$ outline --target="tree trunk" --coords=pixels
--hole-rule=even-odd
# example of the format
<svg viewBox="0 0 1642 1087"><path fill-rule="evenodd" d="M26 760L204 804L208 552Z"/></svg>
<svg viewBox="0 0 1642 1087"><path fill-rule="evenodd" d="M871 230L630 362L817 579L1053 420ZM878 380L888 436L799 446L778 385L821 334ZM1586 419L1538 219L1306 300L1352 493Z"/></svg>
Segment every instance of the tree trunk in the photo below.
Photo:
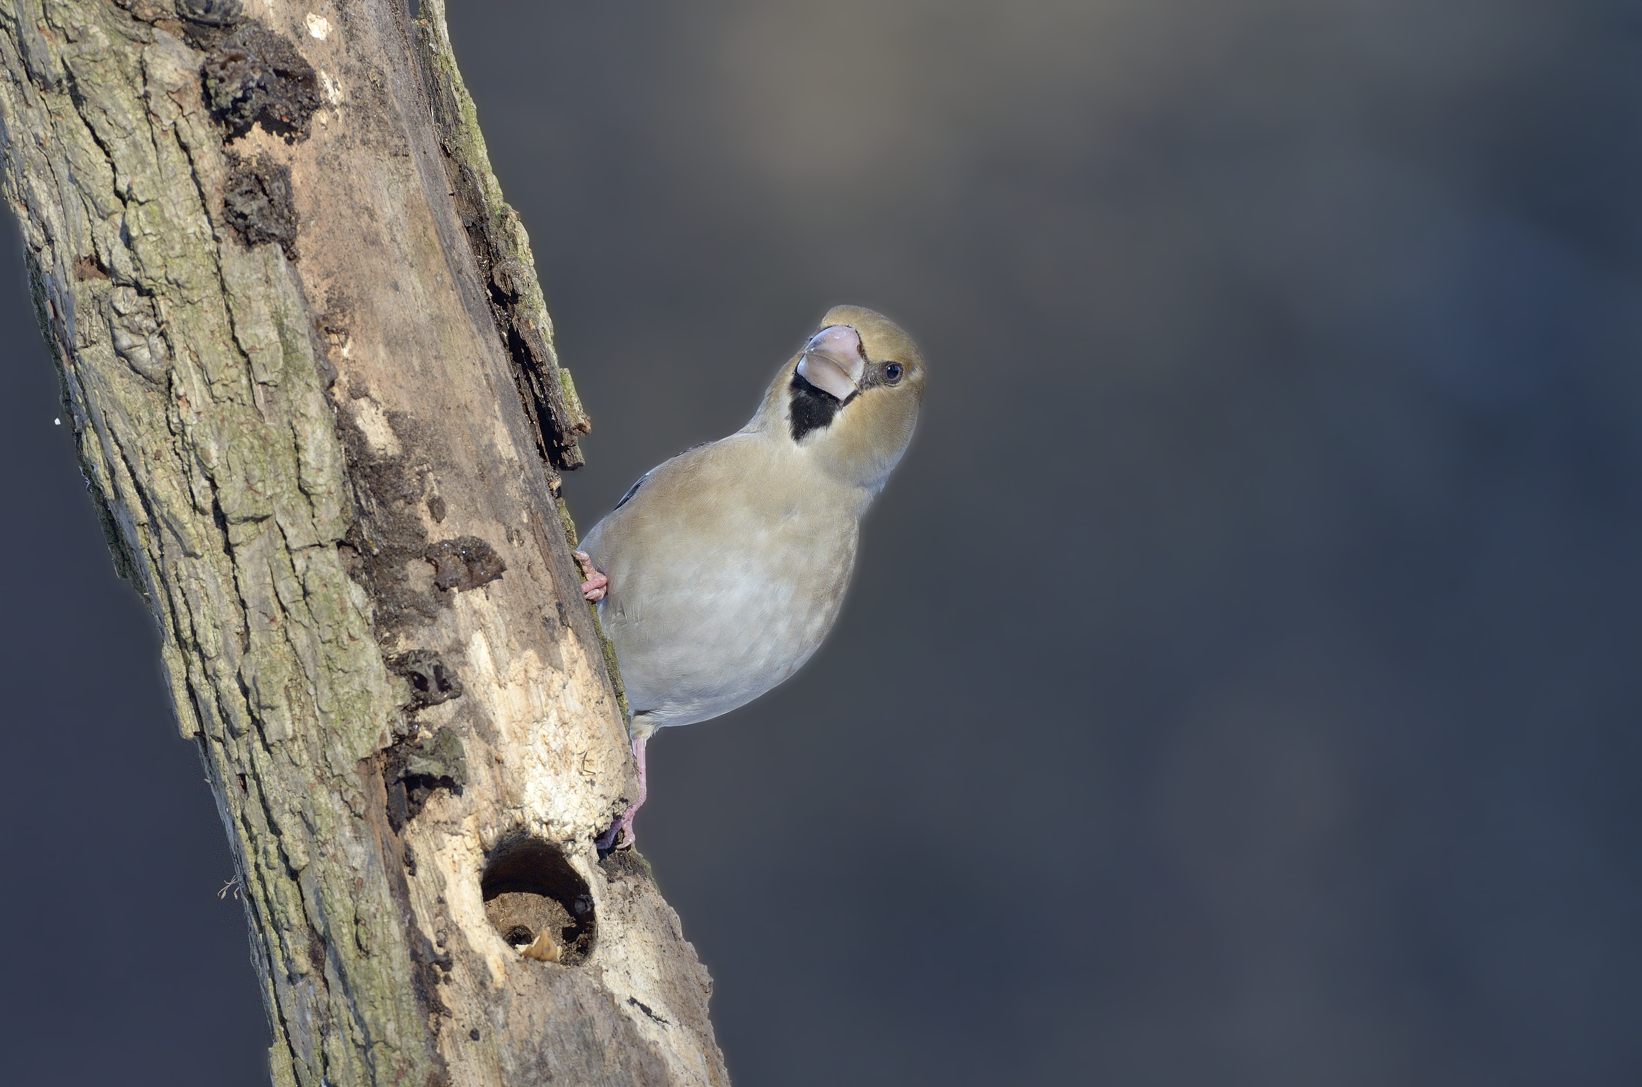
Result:
<svg viewBox="0 0 1642 1087"><path fill-rule="evenodd" d="M331 0L0 0L0 98L7 196L20 216L41 323L58 359L80 450L119 565L154 608L182 734L197 742L234 849L272 1027L275 1084L718 1084L728 1082L706 1013L709 980L639 862L621 855L601 863L592 844L633 787L621 706L595 619L579 597L556 472L580 463L575 437L587 427L556 358L525 235L498 191L444 32L443 5Z"/></svg>

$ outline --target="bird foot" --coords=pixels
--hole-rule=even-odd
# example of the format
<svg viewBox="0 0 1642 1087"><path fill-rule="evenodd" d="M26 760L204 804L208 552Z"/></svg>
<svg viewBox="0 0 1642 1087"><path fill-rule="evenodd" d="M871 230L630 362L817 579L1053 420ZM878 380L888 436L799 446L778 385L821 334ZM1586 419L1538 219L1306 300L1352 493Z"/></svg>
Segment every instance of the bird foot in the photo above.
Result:
<svg viewBox="0 0 1642 1087"><path fill-rule="evenodd" d="M608 577L597 569L588 553L581 551L576 551L574 557L585 579L580 588L585 600L595 603L602 600L606 595L609 582Z"/></svg>
<svg viewBox="0 0 1642 1087"><path fill-rule="evenodd" d="M647 728L631 739L636 771L637 797L604 835L597 840L596 845L600 855L604 856L616 850L632 850L637 842L633 823L637 812L644 803L647 796L647 746L650 730Z"/></svg>
<svg viewBox="0 0 1642 1087"><path fill-rule="evenodd" d="M633 817L637 810L636 806L627 810L596 843L599 854L603 856L619 850L624 851L633 849L636 844L636 837L633 827Z"/></svg>

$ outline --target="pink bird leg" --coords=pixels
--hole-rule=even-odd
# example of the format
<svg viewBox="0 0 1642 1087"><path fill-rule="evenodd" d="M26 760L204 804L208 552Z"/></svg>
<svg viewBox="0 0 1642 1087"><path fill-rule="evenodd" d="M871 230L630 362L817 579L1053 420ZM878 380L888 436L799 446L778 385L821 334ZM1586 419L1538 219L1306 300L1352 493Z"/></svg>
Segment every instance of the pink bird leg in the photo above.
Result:
<svg viewBox="0 0 1642 1087"><path fill-rule="evenodd" d="M636 842L636 834L633 828L634 817L647 798L646 747L650 732L644 732L632 739L632 748L636 764L637 776L637 796L631 805L603 836L599 838L596 844L601 854L610 852L618 847L632 849Z"/></svg>

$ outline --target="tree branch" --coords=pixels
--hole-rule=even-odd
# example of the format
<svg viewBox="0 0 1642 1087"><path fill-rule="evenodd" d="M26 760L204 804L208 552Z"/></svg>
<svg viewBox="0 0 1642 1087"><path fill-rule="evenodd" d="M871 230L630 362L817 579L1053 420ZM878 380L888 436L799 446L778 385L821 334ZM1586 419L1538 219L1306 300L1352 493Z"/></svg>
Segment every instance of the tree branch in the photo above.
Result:
<svg viewBox="0 0 1642 1087"><path fill-rule="evenodd" d="M579 597L555 469L575 466L585 418L561 378L526 236L496 187L436 2L413 30L405 9L375 0L333 8L270 1L245 14L234 0L15 0L0 11L0 99L7 197L20 216L37 307L60 366L80 451L120 566L147 598L164 632L164 660L182 732L198 744L235 850L274 1034L272 1070L278 1084L727 1083L705 1010L709 983L672 914L634 861L598 862L592 843L631 789L623 720L594 619Z"/></svg>

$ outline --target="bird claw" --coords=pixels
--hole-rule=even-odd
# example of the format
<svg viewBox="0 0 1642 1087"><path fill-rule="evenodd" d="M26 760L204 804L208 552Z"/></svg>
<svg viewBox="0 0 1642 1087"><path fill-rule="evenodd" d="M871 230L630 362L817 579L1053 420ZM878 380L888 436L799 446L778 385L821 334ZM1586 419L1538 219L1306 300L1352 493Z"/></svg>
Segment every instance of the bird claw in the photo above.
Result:
<svg viewBox="0 0 1642 1087"><path fill-rule="evenodd" d="M596 846L600 855L605 856L615 852L632 850L636 844L636 838L632 825L632 817L635 810L631 809L621 816L604 835L597 839Z"/></svg>
<svg viewBox="0 0 1642 1087"><path fill-rule="evenodd" d="M585 600L591 603L599 602L605 598L609 582L608 577L597 569L588 553L576 550L574 557L583 575L586 579L580 587Z"/></svg>

